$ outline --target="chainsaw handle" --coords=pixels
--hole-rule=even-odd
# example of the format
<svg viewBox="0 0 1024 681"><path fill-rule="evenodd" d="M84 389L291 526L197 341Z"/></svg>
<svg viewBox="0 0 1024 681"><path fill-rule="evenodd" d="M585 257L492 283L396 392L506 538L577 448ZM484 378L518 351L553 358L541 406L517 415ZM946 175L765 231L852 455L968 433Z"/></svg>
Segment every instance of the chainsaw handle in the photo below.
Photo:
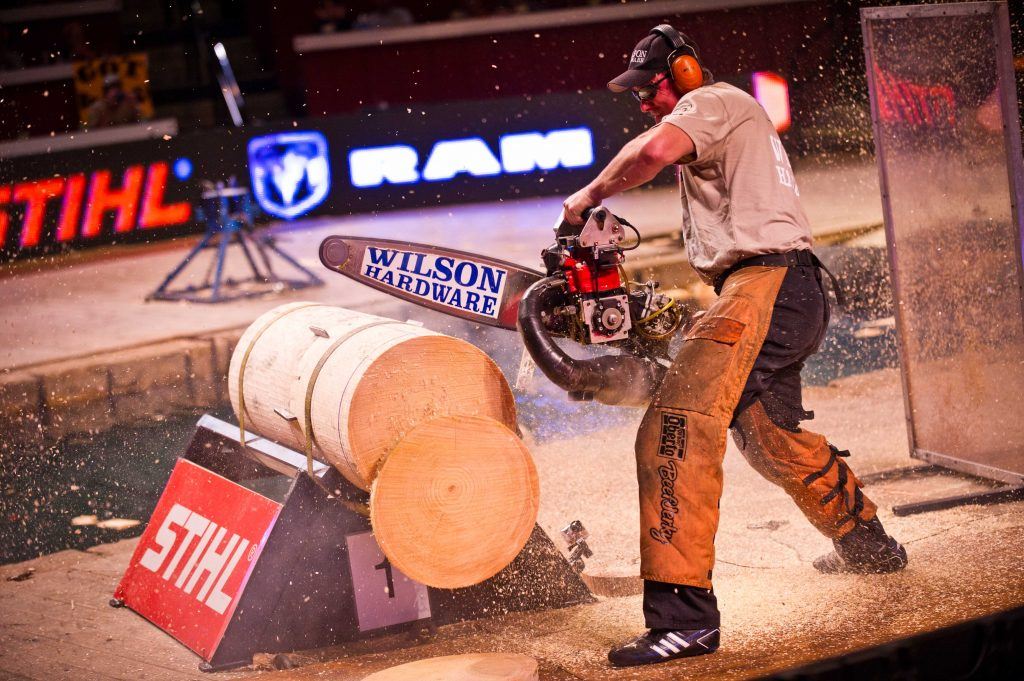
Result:
<svg viewBox="0 0 1024 681"><path fill-rule="evenodd" d="M563 208L560 212L559 216L553 229L557 237L569 236L578 232L585 223L589 220L591 215L596 209L601 208L600 204L585 209L581 214L582 220L582 225L573 225L565 220L565 212Z"/></svg>

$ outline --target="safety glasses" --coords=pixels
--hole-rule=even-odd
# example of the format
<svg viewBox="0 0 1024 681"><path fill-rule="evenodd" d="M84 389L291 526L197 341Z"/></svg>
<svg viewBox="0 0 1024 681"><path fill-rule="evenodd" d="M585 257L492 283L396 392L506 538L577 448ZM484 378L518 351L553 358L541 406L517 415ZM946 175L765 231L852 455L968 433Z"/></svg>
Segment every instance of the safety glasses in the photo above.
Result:
<svg viewBox="0 0 1024 681"><path fill-rule="evenodd" d="M660 85L663 81L667 79L669 74L666 73L660 78L651 83L631 91L631 93L638 102L642 102L648 100L653 99L656 95Z"/></svg>

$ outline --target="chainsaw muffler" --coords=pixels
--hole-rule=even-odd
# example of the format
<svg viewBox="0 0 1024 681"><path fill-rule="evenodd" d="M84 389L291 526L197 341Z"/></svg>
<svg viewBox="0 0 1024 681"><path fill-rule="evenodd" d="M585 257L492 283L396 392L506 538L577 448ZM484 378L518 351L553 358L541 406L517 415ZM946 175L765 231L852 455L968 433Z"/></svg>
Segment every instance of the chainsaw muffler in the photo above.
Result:
<svg viewBox="0 0 1024 681"><path fill-rule="evenodd" d="M659 362L631 355L609 355L588 359L576 359L564 352L554 341L545 322L551 312L566 295L567 282L562 276L552 276L537 281L526 290L519 304L517 325L527 351L549 380L568 392L570 400L596 400L607 405L644 406L649 403L666 370Z"/></svg>

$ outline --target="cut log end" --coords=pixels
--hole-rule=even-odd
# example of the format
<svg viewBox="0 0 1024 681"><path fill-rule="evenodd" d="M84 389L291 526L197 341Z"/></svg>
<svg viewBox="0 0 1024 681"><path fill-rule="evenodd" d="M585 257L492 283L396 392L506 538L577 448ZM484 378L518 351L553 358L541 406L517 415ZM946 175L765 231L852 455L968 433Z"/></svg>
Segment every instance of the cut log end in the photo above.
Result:
<svg viewBox="0 0 1024 681"><path fill-rule="evenodd" d="M475 653L423 659L383 670L365 677L364 681L536 681L538 677L538 662L533 658L522 654L502 653Z"/></svg>
<svg viewBox="0 0 1024 681"><path fill-rule="evenodd" d="M483 352L468 342L442 335L429 335L409 339L379 355L361 377L348 408L348 462L356 473L347 477L367 491L382 458L416 425L436 417L453 414L491 418L511 429L516 427L516 413L513 395L499 367Z"/></svg>
<svg viewBox="0 0 1024 681"><path fill-rule="evenodd" d="M371 489L371 520L377 541L390 562L412 579L437 588L460 588L483 582L507 566L520 552L533 530L539 505L539 484L533 461L526 447L507 427L491 418L468 416L444 416L415 426L395 447L383 463Z"/></svg>

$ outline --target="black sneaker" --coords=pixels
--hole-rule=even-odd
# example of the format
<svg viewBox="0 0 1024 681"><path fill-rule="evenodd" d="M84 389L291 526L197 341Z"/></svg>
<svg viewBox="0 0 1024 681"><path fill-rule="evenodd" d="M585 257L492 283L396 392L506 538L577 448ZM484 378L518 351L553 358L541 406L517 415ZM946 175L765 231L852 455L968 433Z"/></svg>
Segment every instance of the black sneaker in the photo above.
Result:
<svg viewBox="0 0 1024 681"><path fill-rule="evenodd" d="M608 659L613 666L624 667L664 662L685 657L691 657L713 652L718 649L720 636L718 627L713 629L681 630L654 629L608 652Z"/></svg>
<svg viewBox="0 0 1024 681"><path fill-rule="evenodd" d="M907 553L904 547L893 538L887 535L877 517L868 522L858 521L854 529L838 540L832 540L835 550L814 560L813 565L819 572L830 574L848 573L867 574L893 573L904 569L908 563Z"/></svg>

